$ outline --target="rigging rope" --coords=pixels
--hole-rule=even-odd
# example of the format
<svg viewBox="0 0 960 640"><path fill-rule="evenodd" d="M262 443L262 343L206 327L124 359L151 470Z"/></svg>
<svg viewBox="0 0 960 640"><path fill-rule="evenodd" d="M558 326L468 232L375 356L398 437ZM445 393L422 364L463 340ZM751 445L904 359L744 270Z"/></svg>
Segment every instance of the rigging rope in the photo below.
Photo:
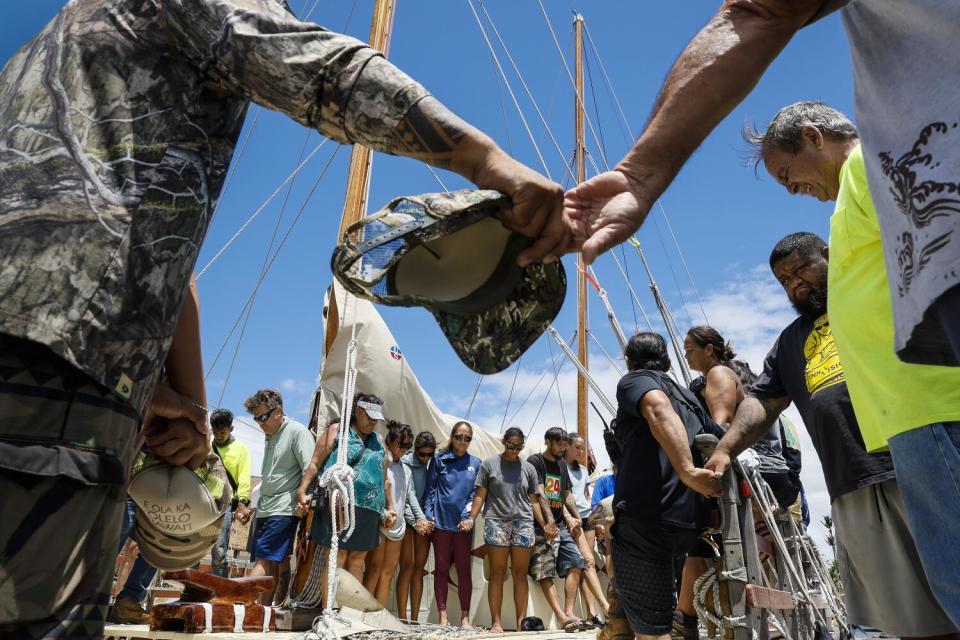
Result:
<svg viewBox="0 0 960 640"><path fill-rule="evenodd" d="M515 372L506 404L503 417L501 422L500 433L503 433L504 427L509 409L510 404L520 370L520 363L522 359L522 354L516 363Z"/></svg>
<svg viewBox="0 0 960 640"><path fill-rule="evenodd" d="M534 108L545 130L561 158L565 160L565 156L558 142L541 111L537 102L529 88L513 57L502 38L485 7L482 0L477 1L506 56L518 78L527 96ZM571 173L571 177L576 180L575 176Z"/></svg>
<svg viewBox="0 0 960 640"><path fill-rule="evenodd" d="M588 329L587 332L589 336L593 339L595 343L601 350L607 359L617 372L618 374L622 375L626 372L623 369L622 365L612 358L607 350L603 346L599 339L595 336L593 332Z"/></svg>
<svg viewBox="0 0 960 640"><path fill-rule="evenodd" d="M578 103L583 110L585 116L584 120L594 139L594 142L599 146L599 139L591 121L587 114L586 106L583 102L582 97L576 92L576 83L568 65L561 46L544 7L542 0L537 0L547 26L560 57L567 76L574 90L575 96ZM610 167L601 147L600 151L602 160L605 166Z"/></svg>
<svg viewBox="0 0 960 640"><path fill-rule="evenodd" d="M209 377L219 359L240 322L247 307L251 304L270 269L279 255L282 249L305 209L307 203L312 196L342 146L338 145L321 171L311 190L298 213L287 229L277 249L274 253L266 270L256 283L254 289L234 323L234 324L205 375L205 379Z"/></svg>
<svg viewBox="0 0 960 640"><path fill-rule="evenodd" d="M227 373L220 392L217 405L222 406L223 398L227 389L246 329L247 325L252 314L253 307L258 291L254 291L251 302L246 308L246 313L234 351L229 364ZM295 181L291 180L283 200L261 267L260 276L264 275L274 243L276 239ZM306 151L312 131L308 129L296 164L301 162Z"/></svg>
<svg viewBox="0 0 960 640"><path fill-rule="evenodd" d="M706 324L710 324L709 323L700 295L682 251L680 247L662 203L662 199L658 199L657 203L660 209L661 214L667 227L677 252L692 288L702 315Z"/></svg>
<svg viewBox="0 0 960 640"><path fill-rule="evenodd" d="M483 375L478 373L477 383L475 387L469 404L466 411L466 414L463 419L469 421L469 417L477 397L478 392L483 380Z"/></svg>
<svg viewBox="0 0 960 640"><path fill-rule="evenodd" d="M549 371L545 371L540 377L535 385L533 386L519 406L515 410L506 423L513 424L516 417L539 387L545 377L548 375ZM557 378L556 371L554 364L556 360L552 353L551 348L551 369L555 371L554 382ZM576 335L575 330L568 344L571 344ZM547 397L553 387L553 381L547 391ZM548 340L548 347L551 345ZM538 410L537 418L540 412ZM542 410L543 403L540 408ZM533 422L535 424L536 417Z"/></svg>
<svg viewBox="0 0 960 640"><path fill-rule="evenodd" d="M497 68L504 80L506 87L531 142L547 177L552 180L547 164L538 146L528 123L525 117L510 83L495 52L491 42L476 10L474 7L472 0L466 0L469 6L481 31L481 33L492 55Z"/></svg>
<svg viewBox="0 0 960 640"><path fill-rule="evenodd" d="M561 415L565 430L567 430L567 424L558 380L559 374L559 370L556 365L556 360L554 356L551 343L547 342L551 357L551 365L554 369L555 377L554 375L554 380L557 384L556 385L558 400L558 405L560 409ZM549 393L553 386L552 384L550 389L548 389L547 396L549 396ZM533 425L531 425L531 430L532 432Z"/></svg>
<svg viewBox="0 0 960 640"><path fill-rule="evenodd" d="M311 152L281 183L271 194L254 212L244 223L240 228L199 272L196 277L199 280L249 226L280 192L286 184L292 180L310 161L316 154L329 140L324 138Z"/></svg>

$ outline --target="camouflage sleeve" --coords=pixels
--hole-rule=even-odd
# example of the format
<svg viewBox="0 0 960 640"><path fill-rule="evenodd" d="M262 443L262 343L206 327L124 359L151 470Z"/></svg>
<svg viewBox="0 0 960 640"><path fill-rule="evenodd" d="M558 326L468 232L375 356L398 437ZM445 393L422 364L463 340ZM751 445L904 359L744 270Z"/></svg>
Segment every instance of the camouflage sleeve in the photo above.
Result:
<svg viewBox="0 0 960 640"><path fill-rule="evenodd" d="M386 60L379 51L354 38L332 32L316 25L299 21L276 0L160 0L174 44L180 54L190 57L201 70L226 89L265 107L285 113L296 121L340 142L360 143L378 150L395 152L395 131L412 106L429 94L423 87Z"/></svg>

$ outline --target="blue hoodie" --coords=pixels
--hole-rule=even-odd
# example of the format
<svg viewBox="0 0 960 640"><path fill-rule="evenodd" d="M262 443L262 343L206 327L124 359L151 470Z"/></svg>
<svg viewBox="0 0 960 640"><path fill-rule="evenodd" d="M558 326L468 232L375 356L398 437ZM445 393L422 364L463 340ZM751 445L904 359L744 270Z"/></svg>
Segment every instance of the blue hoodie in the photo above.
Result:
<svg viewBox="0 0 960 640"><path fill-rule="evenodd" d="M433 462L428 471L426 486L427 491L423 506L426 518L434 522L437 529L453 532L459 532L458 526L462 520L469 519L472 503L476 489L474 484L481 462L477 457L467 454L458 458L453 451L435 452Z"/></svg>

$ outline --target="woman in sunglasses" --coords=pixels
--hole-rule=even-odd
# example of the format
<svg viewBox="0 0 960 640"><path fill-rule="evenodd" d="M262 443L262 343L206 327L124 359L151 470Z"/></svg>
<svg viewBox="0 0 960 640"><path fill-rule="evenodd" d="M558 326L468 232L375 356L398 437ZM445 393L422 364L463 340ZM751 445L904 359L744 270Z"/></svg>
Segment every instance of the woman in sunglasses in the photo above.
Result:
<svg viewBox="0 0 960 640"><path fill-rule="evenodd" d="M423 431L415 437L413 450L402 457L402 461L410 470L412 478L404 515L407 524L407 528L401 551L399 573L396 585L397 611L398 617L402 620L418 621L421 605L426 563L429 555L433 525L426 517L422 509L426 496L426 480L436 449L436 440L431 432ZM407 618L408 595L410 602L409 618Z"/></svg>
<svg viewBox="0 0 960 640"><path fill-rule="evenodd" d="M380 520L389 528L396 523L396 512L387 484L387 465L383 440L374 430L378 422L383 420L383 401L375 395L357 393L354 399L354 407L349 424L346 458L347 464L354 469L355 512L355 528L349 539L340 538L338 545L337 566L346 569L359 581L363 580L364 561L367 554L379 545ZM297 515L305 515L309 509L311 485L316 477L335 463L337 458L339 421L333 421L317 440L311 461L304 474L298 492ZM323 558L326 563L331 542L333 528L329 504L321 491L310 535L323 549ZM323 593L326 593L326 570L324 569Z"/></svg>
<svg viewBox="0 0 960 640"><path fill-rule="evenodd" d="M476 518L482 507L484 516L484 541L487 546L490 562L488 600L492 622L491 633L502 633L501 609L508 557L511 563L513 591L518 631L526 612L528 597L527 575L534 541L534 512L541 521L540 508L536 497L539 482L536 469L529 463L520 459L520 452L524 446L525 436L522 430L511 426L503 436L504 452L490 457L482 462L475 481L476 493L470 514L471 520Z"/></svg>
<svg viewBox="0 0 960 640"><path fill-rule="evenodd" d="M424 510L427 518L434 526L433 539L435 568L434 589L441 625L448 625L446 606L449 571L452 563L456 566L459 601L461 609L461 627L470 628L469 616L472 585L470 568L473 519L469 517L475 490L475 480L480 464L480 459L467 453L472 437L472 428L469 423L462 421L454 424L447 446L436 454L427 478L427 493Z"/></svg>
<svg viewBox="0 0 960 640"><path fill-rule="evenodd" d="M364 587L386 608L393 576L396 570L406 529L406 521L402 514L408 501L409 489L412 483L410 469L401 462L401 457L410 449L413 442L413 434L409 425L400 423L394 420L387 420L386 444L388 465L387 472L388 487L397 516L392 527L382 523L379 529L383 537L378 547L367 555Z"/></svg>

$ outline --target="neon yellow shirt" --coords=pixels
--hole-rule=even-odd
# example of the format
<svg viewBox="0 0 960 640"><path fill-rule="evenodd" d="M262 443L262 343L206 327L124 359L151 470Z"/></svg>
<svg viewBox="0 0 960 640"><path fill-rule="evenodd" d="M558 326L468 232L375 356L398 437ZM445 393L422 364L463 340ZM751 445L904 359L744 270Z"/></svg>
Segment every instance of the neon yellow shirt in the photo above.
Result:
<svg viewBox="0 0 960 640"><path fill-rule="evenodd" d="M224 466L237 483L236 497L248 500L251 498L251 482L250 453L248 447L233 436L229 444L217 447Z"/></svg>
<svg viewBox="0 0 960 640"><path fill-rule="evenodd" d="M885 449L890 438L911 429L939 422L960 420L960 368L905 364L895 356L891 294L884 262L880 231L873 202L869 191L861 149L858 145L841 168L839 193L830 226L828 292L828 312L834 337L847 379L848 388L866 446L869 451Z"/></svg>

